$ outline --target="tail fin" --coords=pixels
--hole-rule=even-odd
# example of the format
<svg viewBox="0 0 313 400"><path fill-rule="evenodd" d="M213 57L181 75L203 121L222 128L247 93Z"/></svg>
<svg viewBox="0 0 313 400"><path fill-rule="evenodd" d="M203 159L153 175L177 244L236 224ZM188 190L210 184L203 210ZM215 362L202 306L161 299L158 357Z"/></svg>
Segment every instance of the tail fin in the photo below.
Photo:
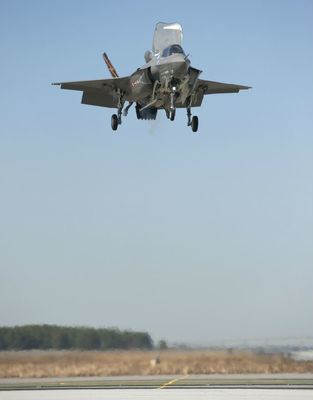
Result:
<svg viewBox="0 0 313 400"><path fill-rule="evenodd" d="M116 71L108 57L106 53L104 51L103 56L103 58L110 72L113 77L113 78L117 78L119 77Z"/></svg>

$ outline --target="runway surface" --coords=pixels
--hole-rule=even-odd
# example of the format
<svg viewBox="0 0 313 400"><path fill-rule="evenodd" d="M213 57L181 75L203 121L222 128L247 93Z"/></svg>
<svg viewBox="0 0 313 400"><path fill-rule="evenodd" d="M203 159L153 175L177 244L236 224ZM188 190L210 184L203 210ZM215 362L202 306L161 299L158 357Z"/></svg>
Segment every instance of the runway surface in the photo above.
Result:
<svg viewBox="0 0 313 400"><path fill-rule="evenodd" d="M55 377L49 378L0 378L0 386L6 384L15 384L32 383L36 384L41 383L58 383L62 382L67 383L74 383L85 382L97 384L109 381L114 382L118 385L122 382L137 382L146 383L150 381L153 382L167 382L171 379L177 379L183 376L181 375L140 375L134 376L126 375L124 376L103 376L81 377L67 377L59 378ZM192 374L188 375L188 381L194 382L199 381L211 383L214 382L220 382L231 381L232 383L238 382L257 381L255 382L266 381L285 381L289 383L295 381L305 381L310 382L313 386L313 373L275 373L258 374L253 373L249 374Z"/></svg>
<svg viewBox="0 0 313 400"><path fill-rule="evenodd" d="M222 400L229 399L270 400L300 400L313 399L313 374L249 374L245 375L184 375L168 376L164 375L154 376L85 377L26 379L0 379L0 400L87 400L110 399L114 400L149 399L173 400L180 399L199 399Z"/></svg>
<svg viewBox="0 0 313 400"><path fill-rule="evenodd" d="M51 390L34 390L4 391L0 392L0 400L94 400L105 399L120 400L145 399L152 400L178 400L187 399L200 400L204 399L217 400L227 400L231 399L238 400L306 400L313 398L313 391L304 389L227 389L167 389L163 390L153 389L116 389L112 390L104 389L75 389L61 390L57 389Z"/></svg>

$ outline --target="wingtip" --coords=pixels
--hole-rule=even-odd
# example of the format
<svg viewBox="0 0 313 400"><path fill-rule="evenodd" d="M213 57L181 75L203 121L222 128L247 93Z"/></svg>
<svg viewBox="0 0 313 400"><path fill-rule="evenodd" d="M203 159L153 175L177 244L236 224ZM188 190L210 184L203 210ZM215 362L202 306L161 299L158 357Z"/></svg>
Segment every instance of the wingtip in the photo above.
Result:
<svg viewBox="0 0 313 400"><path fill-rule="evenodd" d="M244 86L240 88L239 91L242 90L248 90L252 88L253 87L248 86Z"/></svg>

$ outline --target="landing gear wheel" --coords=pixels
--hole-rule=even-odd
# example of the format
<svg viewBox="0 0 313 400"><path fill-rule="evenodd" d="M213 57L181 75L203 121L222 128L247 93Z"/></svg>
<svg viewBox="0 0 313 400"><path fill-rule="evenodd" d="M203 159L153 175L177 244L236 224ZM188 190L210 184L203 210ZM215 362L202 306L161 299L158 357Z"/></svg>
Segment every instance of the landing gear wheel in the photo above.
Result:
<svg viewBox="0 0 313 400"><path fill-rule="evenodd" d="M191 127L193 132L197 132L198 128L198 118L197 116L193 116L192 119L191 123Z"/></svg>
<svg viewBox="0 0 313 400"><path fill-rule="evenodd" d="M112 130L115 130L113 131L117 130L118 124L118 118L116 114L113 114L111 118L111 124Z"/></svg>
<svg viewBox="0 0 313 400"><path fill-rule="evenodd" d="M172 121L174 121L175 118L176 110L171 110L169 113L169 119Z"/></svg>

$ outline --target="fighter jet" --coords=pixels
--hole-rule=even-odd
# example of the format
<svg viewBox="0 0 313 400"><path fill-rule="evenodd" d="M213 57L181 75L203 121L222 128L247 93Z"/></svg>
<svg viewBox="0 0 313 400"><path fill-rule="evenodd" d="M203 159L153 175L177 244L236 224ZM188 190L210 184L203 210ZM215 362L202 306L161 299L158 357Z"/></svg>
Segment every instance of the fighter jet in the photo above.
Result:
<svg viewBox="0 0 313 400"><path fill-rule="evenodd" d="M164 110L168 119L174 121L177 108L187 108L187 126L191 126L193 132L198 131L198 117L191 114L191 108L201 106L204 95L220 93L237 93L242 90L251 88L246 86L209 81L198 79L202 71L191 66L191 62L182 47L183 30L179 23L168 23L158 22L154 34L152 52L147 50L144 56L146 63L129 76L120 78L105 52L103 57L112 76L112 79L106 79L82 81L53 83L53 85L60 85L62 89L77 90L83 92L81 103L85 104L118 109L116 114L111 115L111 127L115 131L122 122L122 115L127 116L130 107L135 103L136 116L140 120L155 120L158 110ZM129 104L124 109L125 101Z"/></svg>

